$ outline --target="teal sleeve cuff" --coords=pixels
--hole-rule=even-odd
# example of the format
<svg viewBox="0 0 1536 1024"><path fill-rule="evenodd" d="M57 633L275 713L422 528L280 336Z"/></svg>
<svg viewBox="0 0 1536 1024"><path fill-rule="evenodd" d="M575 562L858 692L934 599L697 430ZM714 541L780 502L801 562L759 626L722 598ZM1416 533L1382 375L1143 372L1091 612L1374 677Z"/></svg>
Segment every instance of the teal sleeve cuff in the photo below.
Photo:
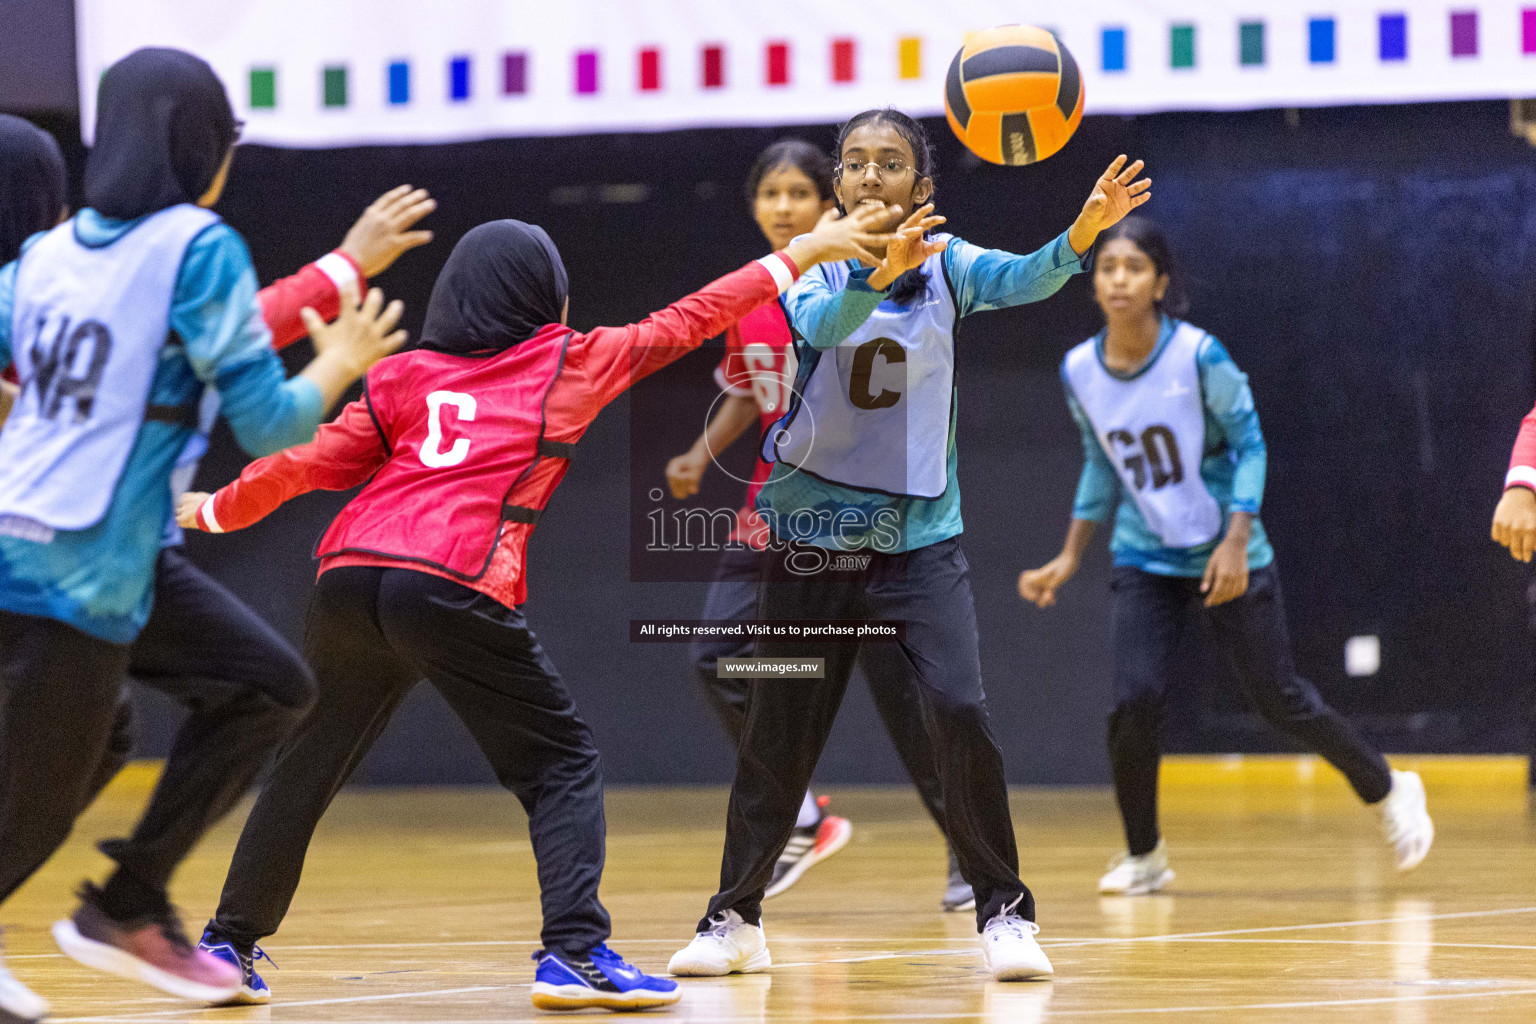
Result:
<svg viewBox="0 0 1536 1024"><path fill-rule="evenodd" d="M884 289L875 289L869 283L869 279L876 268L861 267L850 274L845 290L851 292L860 292L872 295L884 296L889 293L891 285L887 285Z"/></svg>

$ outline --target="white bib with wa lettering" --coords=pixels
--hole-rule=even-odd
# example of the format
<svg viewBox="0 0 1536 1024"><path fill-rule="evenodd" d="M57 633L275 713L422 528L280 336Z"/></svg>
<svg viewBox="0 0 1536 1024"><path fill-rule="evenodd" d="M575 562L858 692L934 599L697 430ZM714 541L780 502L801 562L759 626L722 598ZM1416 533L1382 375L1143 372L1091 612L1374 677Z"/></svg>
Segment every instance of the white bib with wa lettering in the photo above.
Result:
<svg viewBox="0 0 1536 1024"><path fill-rule="evenodd" d="M957 309L943 269L943 252L925 260L927 285L923 294L904 307L884 300L861 326L834 348L802 352L809 369L801 372L787 417L765 439L763 454L767 461L781 461L829 481L858 489L908 497L937 498L946 490L948 442L954 395L954 343ZM846 285L850 271L847 263L823 264L808 273L821 273L834 293Z"/></svg>
<svg viewBox="0 0 1536 1024"><path fill-rule="evenodd" d="M1154 362L1129 379L1113 376L1103 365L1093 338L1073 348L1066 357L1063 370L1073 393L1090 420L1101 445L1149 527L1170 548L1191 548L1213 541L1222 529L1222 511L1198 472L1204 453L1206 420L1198 363L1198 349L1208 333L1190 324L1179 321L1167 345Z"/></svg>
<svg viewBox="0 0 1536 1024"><path fill-rule="evenodd" d="M89 247L76 240L74 219L55 228L28 249L18 264L11 336L13 356L22 391L0 435L0 516L31 520L55 529L82 530L102 520L144 420L152 381L170 333L169 318L176 280L188 244L219 217L199 207L184 203L153 214L107 246Z"/></svg>

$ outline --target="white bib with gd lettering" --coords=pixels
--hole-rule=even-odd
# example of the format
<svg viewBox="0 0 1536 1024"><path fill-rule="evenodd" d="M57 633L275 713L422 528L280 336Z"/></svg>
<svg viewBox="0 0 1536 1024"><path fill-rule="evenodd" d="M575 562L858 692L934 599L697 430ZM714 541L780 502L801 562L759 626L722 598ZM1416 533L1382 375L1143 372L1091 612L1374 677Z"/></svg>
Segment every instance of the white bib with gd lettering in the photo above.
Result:
<svg viewBox="0 0 1536 1024"><path fill-rule="evenodd" d="M152 215L107 246L89 247L76 240L73 218L52 230L28 249L18 267L11 337L13 356L22 391L0 435L0 516L18 516L57 529L77 530L92 526L103 518L144 419L153 379L170 332L169 319L175 284L187 245L219 217L198 207L183 203Z"/></svg>
<svg viewBox="0 0 1536 1024"><path fill-rule="evenodd" d="M1171 548L1194 548L1215 539L1222 529L1222 512L1199 473L1205 445L1205 411L1197 359L1206 331L1180 321L1167 345L1154 362L1129 379L1114 376L1104 368L1093 338L1074 347L1064 359L1064 374L1076 398L1090 420L1101 445L1152 532Z"/></svg>
<svg viewBox="0 0 1536 1024"><path fill-rule="evenodd" d="M824 479L858 489L908 497L937 498L946 490L948 442L954 395L954 342L957 312L939 253L925 260L926 292L904 307L884 300L863 324L837 346L827 350L799 349L804 361L787 417L766 437L762 456L769 461L782 461ZM850 273L847 263L814 267L807 275L820 273L834 292L845 287Z"/></svg>

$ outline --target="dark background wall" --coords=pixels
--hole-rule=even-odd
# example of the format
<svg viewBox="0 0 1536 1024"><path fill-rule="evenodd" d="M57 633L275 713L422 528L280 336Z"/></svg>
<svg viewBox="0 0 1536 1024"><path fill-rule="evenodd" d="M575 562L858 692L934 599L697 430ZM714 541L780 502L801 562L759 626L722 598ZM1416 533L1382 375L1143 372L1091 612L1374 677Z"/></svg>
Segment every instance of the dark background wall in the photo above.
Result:
<svg viewBox="0 0 1536 1024"><path fill-rule="evenodd" d="M1033 169L999 169L970 159L939 121L928 125L939 154L938 203L956 234L978 243L1028 252L1068 225L1094 177L1117 151L1145 157L1156 189L1148 212L1164 224L1194 277L1193 319L1219 336L1250 375L1271 451L1264 519L1278 550L1300 668L1372 735L1394 750L1524 751L1531 689L1523 572L1486 538L1511 438L1532 396L1532 254L1536 182L1531 149L1508 133L1506 104L1483 103L1088 119L1068 150ZM830 125L324 151L241 148L220 212L247 237L263 282L291 271L337 244L354 216L375 195L402 181L430 188L439 200L433 245L407 255L377 283L408 304L407 325L417 329L435 273L462 232L487 219L512 216L542 223L560 246L571 272L573 326L630 322L763 251L740 197L740 182L758 149L786 133L831 145ZM1047 303L968 319L959 348L960 475L989 702L1013 782L1104 782L1101 730L1109 692L1105 586L1109 559L1101 546L1050 613L1022 605L1013 588L1018 571L1054 555L1066 522L1081 456L1055 371L1065 350L1099 327L1086 280L1078 278ZM713 396L713 347L650 379L600 417L531 545L529 615L593 725L613 782L724 782L730 753L692 684L683 645L627 643L631 617L695 617L704 584L635 582L629 573L630 545L645 529L664 464L698 434ZM298 635L312 579L311 545L347 495L311 494L240 535L192 538L193 556L292 637ZM429 690L416 691L363 769L362 781L475 781L488 779L464 731ZM1170 745L1189 750L1283 749L1243 712L1224 670L1192 649L1170 728ZM821 765L823 782L897 782L902 776L862 687L855 685ZM1343 675L1344 640L1362 632L1382 637L1382 672L1364 680ZM235 476L244 459L221 433L199 481L213 487ZM146 754L164 751L176 715L144 694ZM38 118L65 142L77 181L82 157L74 115L58 111ZM733 507L740 487L716 472L699 498L708 506Z"/></svg>

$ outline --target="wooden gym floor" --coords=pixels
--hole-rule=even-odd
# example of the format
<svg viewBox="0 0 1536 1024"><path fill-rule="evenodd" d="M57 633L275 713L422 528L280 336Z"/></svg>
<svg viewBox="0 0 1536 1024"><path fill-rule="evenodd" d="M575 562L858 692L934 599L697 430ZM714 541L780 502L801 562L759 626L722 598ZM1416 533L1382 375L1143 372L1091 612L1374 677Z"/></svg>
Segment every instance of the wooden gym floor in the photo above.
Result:
<svg viewBox="0 0 1536 1024"><path fill-rule="evenodd" d="M1303 759L1171 763L1165 770L1164 825L1178 880L1165 896L1100 899L1093 885L1120 836L1106 790L1019 790L1013 803L1025 878L1038 893L1043 943L1059 972L1054 983L997 985L981 975L972 915L939 913L944 848L909 791L898 789L834 791L833 809L855 821L852 844L767 907L766 926L776 966L760 976L685 981L684 1002L663 1016L676 1021L986 1021L1393 1022L1397 1024L1536 1021L1536 829L1528 812L1521 761L1430 763L1424 768L1440 836L1424 868L1401 879L1392 870L1373 816L1360 808L1330 770ZM70 891L83 875L101 876L107 863L90 844L124 830L143 800L146 771L130 769L83 820L67 848L3 909L11 968L49 999L60 1022L466 1022L549 1021L528 1003L539 906L521 811L497 790L348 790L321 826L292 914L268 947L278 966L264 970L278 997L268 1008L204 1010L87 972L55 952L46 927L73 906ZM644 968L660 973L672 952L687 940L717 877L725 794L721 789L613 790L608 795L610 839L604 898L615 920L614 946ZM173 887L194 935L216 900L243 808L187 864Z"/></svg>

